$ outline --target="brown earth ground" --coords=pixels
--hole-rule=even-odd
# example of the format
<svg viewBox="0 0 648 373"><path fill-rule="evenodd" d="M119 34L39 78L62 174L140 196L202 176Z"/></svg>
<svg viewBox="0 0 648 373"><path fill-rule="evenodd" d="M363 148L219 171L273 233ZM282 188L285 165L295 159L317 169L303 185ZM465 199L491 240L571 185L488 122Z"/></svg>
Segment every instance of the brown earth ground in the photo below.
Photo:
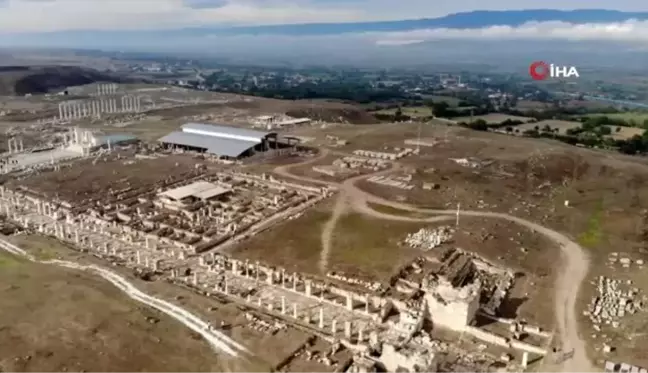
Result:
<svg viewBox="0 0 648 373"><path fill-rule="evenodd" d="M200 337L191 333L182 325L155 312L155 316L161 320L167 320L154 325L171 325L161 331L157 338L171 338L178 329L185 330L197 344L205 348L204 352L189 352L181 358L213 357L218 364L204 369L210 371L249 371L260 372L273 370L283 362L310 338L309 334L301 330L291 327L273 334L263 331L255 330L245 316L248 312L272 324L272 320L264 310L260 311L241 306L219 297L206 297L188 289L161 281L144 281L138 278L128 269L121 267L111 267L134 284L138 288L154 296L162 298L187 309L213 325L218 325L222 322L230 326L222 332L248 348L252 355L247 358L228 358L214 352ZM87 254L80 253L52 238L35 235L22 235L9 238L14 242L35 255L40 259L58 258L82 263L106 266L107 263ZM290 362L304 371L329 371L331 368L314 361L297 360ZM152 368L144 361L141 370L151 371L155 369L162 371L194 371L202 368L189 366L185 368ZM333 360L344 360L349 351L343 350ZM117 289L99 279L94 280L119 294ZM148 308L133 302L143 313ZM79 271L82 277L94 278ZM119 370L115 368L105 367L106 371ZM58 268L40 265L58 271ZM101 368L88 368L87 370L101 370ZM124 371L134 370L125 366ZM147 320L143 317L143 323L147 325Z"/></svg>
<svg viewBox="0 0 648 373"><path fill-rule="evenodd" d="M2 318L0 325L0 368L4 371L218 371L226 368L226 360L216 355L205 342L182 325L164 315L132 301L110 284L85 273L27 261L0 252L0 280L2 287L0 298L0 311Z"/></svg>
<svg viewBox="0 0 648 373"><path fill-rule="evenodd" d="M386 146L403 147L403 140L416 138L420 127L422 138L439 142L435 147L421 147L421 156L405 158L399 161L403 169L413 171L413 183L419 186L424 182L438 184L438 189L405 191L361 181L356 184L362 189L387 199L400 201L421 207L453 209L459 202L462 209L506 212L547 226L566 234L587 249L591 257L589 279L593 279L600 274L611 273L613 278L622 277L605 266L608 254L616 251L634 258L648 260L648 248L645 243L648 236L648 230L645 206L648 206L648 163L645 158L626 156L609 152L577 148L553 141L511 137L504 135L473 131L442 125L388 124L375 126L369 131L365 128L334 128L327 133L349 141L349 145L335 148L336 151L359 149L380 150ZM592 348L591 356L600 367L603 359L613 355L603 355L600 350L603 343L615 344L614 360L648 365L645 356L637 354L634 346L648 344L648 335L641 332L627 334L627 330L644 330L646 323L645 311L621 322L622 328L607 330L593 338L590 332L589 320L582 316L582 329ZM580 295L579 315L590 301L594 286L586 282ZM473 158L485 163L476 168L460 166L450 158ZM324 136L306 129L295 132L305 136L312 136L325 143ZM560 255L548 258L547 262L555 268L559 265ZM643 293L648 292L645 281L634 281ZM631 268L627 276L643 276L639 270ZM631 336L632 342L617 343Z"/></svg>
<svg viewBox="0 0 648 373"><path fill-rule="evenodd" d="M417 138L436 139L439 143L433 147L421 147L421 156L406 158L400 161L403 167L414 171L414 184L420 185L424 182L438 183L440 189L425 191L418 188L408 193L359 181L359 187L388 199L401 200L418 206L451 208L460 202L463 209L480 209L507 212L559 230L589 249L592 258L590 277L611 270L604 265L609 251L625 252L634 257L646 257L645 243L648 233L642 212L648 201L646 161L642 158L577 148L549 140L520 138L449 127L434 120L430 125L404 124L386 124L366 126L335 126L322 130L313 126L291 131L295 135L315 137L314 144L331 145L324 135L334 135L349 141L349 145L334 149L349 152L355 149L382 150L385 146L404 147L403 140ZM146 139L158 138L186 121L187 115L228 110L244 110L251 116L299 109L316 116L320 102L298 104L273 100L261 100L250 103L205 106L193 111L184 108L161 110L155 120L144 121L116 131L136 133ZM614 341L628 337L624 330L644 328L645 323L637 317L622 322L623 328L608 331L607 337ZM632 348L616 345L615 359L639 364ZM313 258L311 265L317 266L318 233L307 237L312 254L300 253L306 262ZM476 168L466 168L449 159L472 157L493 163ZM330 103L332 110L323 110L331 119L348 109L353 114L353 107L342 107L337 103ZM586 283L581 298L583 306L588 302L593 286ZM641 334L633 337L637 346L648 342L648 336ZM590 339L592 346L600 347L605 338ZM326 211L316 220L322 224L328 219ZM263 255L250 249L240 255ZM556 254L552 268L558 267L560 257ZM294 235L299 231L287 229L286 235ZM593 351L593 357L599 359L603 356ZM335 263L335 248L330 262ZM384 267L377 271L388 272ZM342 218L335 235L342 225Z"/></svg>
<svg viewBox="0 0 648 373"><path fill-rule="evenodd" d="M452 242L440 247L458 247L480 255L495 264L507 267L525 275L518 279L503 309L507 317L518 317L549 330L553 328L553 263L559 252L556 246L536 234L509 222L475 218L465 218L461 222ZM331 253L329 259L329 270L340 272L365 280L385 283L405 265L424 253L406 246L403 242L407 235L424 227L433 228L444 224L440 223L417 223L383 220L365 216L354 212L349 212L341 216L333 233ZM239 258L262 261L294 271L309 273L316 277L324 277L318 266L321 250L320 235L324 225L331 215L332 203L323 203L297 218L247 240L231 250L230 254ZM384 208L377 211L394 213L394 209ZM446 224L454 225L454 220Z"/></svg>

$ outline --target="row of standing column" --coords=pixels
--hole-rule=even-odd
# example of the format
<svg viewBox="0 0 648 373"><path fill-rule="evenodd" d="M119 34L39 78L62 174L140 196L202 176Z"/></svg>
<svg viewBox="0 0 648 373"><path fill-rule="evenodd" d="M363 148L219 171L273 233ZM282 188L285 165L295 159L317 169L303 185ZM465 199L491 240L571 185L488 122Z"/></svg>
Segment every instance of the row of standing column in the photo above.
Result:
<svg viewBox="0 0 648 373"><path fill-rule="evenodd" d="M8 152L11 153L15 153L22 152L24 151L24 147L23 140L21 139L12 138L8 140Z"/></svg>
<svg viewBox="0 0 648 373"><path fill-rule="evenodd" d="M289 316L307 324L312 324L314 321L311 313L306 310L305 314L300 317L299 308L298 303L293 302L291 312L289 312L285 296L281 296L281 302L280 307L277 311L274 304L271 299L268 303L264 303L263 298L259 297L256 301L256 308L265 309L272 312L278 312L285 316ZM355 337L355 342L363 342L365 339L365 329L362 325L355 331L353 327L353 322L346 320L343 325L344 336L349 340ZM340 331L338 319L332 318L330 325L330 329L327 330L327 324L325 321L325 312L323 307L320 307L318 311L317 328L324 331L330 330L330 334L335 335ZM215 285L214 290L221 292L227 295L231 295L227 278L225 277L222 285ZM194 272L191 281L195 287L199 287L198 274ZM254 303L249 294L245 300L249 303ZM172 277L175 277L175 271L172 271ZM190 281L190 277L185 277L186 281Z"/></svg>
<svg viewBox="0 0 648 373"><path fill-rule="evenodd" d="M78 229L72 229L61 223L55 222L51 229L54 236L63 240L72 240L77 244L83 243ZM41 201L36 203L36 209L38 213L49 217L56 218L57 214L56 208L54 205ZM350 321L345 321L343 330L345 338L351 340L354 336L353 323ZM319 311L318 328L323 330L326 328L324 308L320 307ZM264 305L262 298L257 298L257 307L266 308L270 311L275 311L275 305L271 301ZM282 296L279 312L283 315L289 315L285 296ZM339 333L338 320L334 318L331 320L330 331L332 335ZM356 342L363 342L365 338L363 325L357 331L356 338ZM297 303L292 303L292 317L301 321ZM146 268L152 267L156 271L158 266L158 261L149 262L149 258L147 256L144 260ZM307 324L313 323L313 318L311 313L307 311L302 320ZM136 250L135 262L139 265L143 264L140 250ZM227 279L226 278L222 289L217 289L229 295ZM195 272L193 278L194 285L198 286L198 276ZM103 248L105 253L109 252L108 244L106 242ZM0 188L0 194L4 199L4 188ZM10 204L15 204L21 201L11 199ZM42 225L38 228L45 233L45 227ZM296 278L295 276L292 283L296 284ZM310 289L310 283L307 283L307 289ZM246 301L251 302L249 295ZM90 240L91 249L94 246ZM149 246L148 238L147 240L147 246ZM286 277L282 275L282 280ZM113 247L113 255L115 251Z"/></svg>
<svg viewBox="0 0 648 373"><path fill-rule="evenodd" d="M117 99L98 100L84 103L68 102L59 103L59 120L77 119L92 116L98 116L103 113L135 112L136 113L141 111L141 96L125 96L121 98L121 106L118 107Z"/></svg>
<svg viewBox="0 0 648 373"><path fill-rule="evenodd" d="M108 95L117 93L118 89L118 85L116 84L99 84L97 87L97 95Z"/></svg>

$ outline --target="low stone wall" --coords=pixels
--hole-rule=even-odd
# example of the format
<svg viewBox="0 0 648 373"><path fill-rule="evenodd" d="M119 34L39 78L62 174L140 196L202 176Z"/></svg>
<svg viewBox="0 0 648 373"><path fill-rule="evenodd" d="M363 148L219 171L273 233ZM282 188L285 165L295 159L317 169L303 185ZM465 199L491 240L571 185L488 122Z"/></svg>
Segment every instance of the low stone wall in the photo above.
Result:
<svg viewBox="0 0 648 373"><path fill-rule="evenodd" d="M508 339L504 337L490 333L481 329L469 326L465 328L465 332L482 341L496 345L508 348L512 348L516 349L541 355L546 355L547 351L537 346L532 345L527 343L512 339Z"/></svg>

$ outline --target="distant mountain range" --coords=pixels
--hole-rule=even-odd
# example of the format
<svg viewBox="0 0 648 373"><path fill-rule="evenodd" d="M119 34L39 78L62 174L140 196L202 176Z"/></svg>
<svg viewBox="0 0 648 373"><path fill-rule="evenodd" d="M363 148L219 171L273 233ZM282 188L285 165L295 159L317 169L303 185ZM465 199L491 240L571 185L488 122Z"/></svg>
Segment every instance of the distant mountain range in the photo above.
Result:
<svg viewBox="0 0 648 373"><path fill-rule="evenodd" d="M648 21L648 12L627 12L599 9L586 9L567 11L544 9L529 10L493 11L475 11L452 14L443 17L408 20L369 22L291 24L238 27L216 25L183 28L148 30L74 30L54 32L22 33L12 33L0 34L0 46L16 47L88 48L109 50L140 51L199 51L206 54L227 55L247 54L246 50L261 49L256 54L265 55L270 53L298 55L317 54L332 54L333 49L344 49L347 54L361 54L368 55L366 49L358 50L358 43L345 37L328 44L318 44L314 48L311 41L306 40L304 45L296 46L299 39L291 36L328 36L388 32L399 32L426 29L477 29L494 26L505 26L514 27L533 22L563 22L573 24L595 24L616 23L632 20ZM246 38L244 43L234 38L221 38L220 36L289 36L289 38L264 39Z"/></svg>
<svg viewBox="0 0 648 373"><path fill-rule="evenodd" d="M518 26L531 22L540 22L557 21L575 24L602 23L616 23L633 19L642 20L648 20L648 12L626 12L598 9L588 9L567 11L544 9L536 10L496 11L475 11L452 14L442 17L411 20L372 22L303 24L244 27L235 27L224 29L209 29L220 34L262 34L305 35L323 35L366 32L383 32L406 31L421 29L445 28L454 29L475 29L493 26Z"/></svg>

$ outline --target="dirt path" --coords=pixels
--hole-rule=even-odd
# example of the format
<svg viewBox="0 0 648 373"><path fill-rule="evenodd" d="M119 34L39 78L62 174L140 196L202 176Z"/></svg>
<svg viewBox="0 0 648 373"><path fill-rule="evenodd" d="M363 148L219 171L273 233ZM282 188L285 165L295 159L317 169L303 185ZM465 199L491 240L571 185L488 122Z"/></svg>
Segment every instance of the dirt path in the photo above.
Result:
<svg viewBox="0 0 648 373"><path fill-rule="evenodd" d="M330 251L333 233L336 225L339 219L346 210L347 196L345 193L340 193L337 197L329 220L324 224L321 235L321 242L322 248L320 256L319 267L322 274L326 274L328 266L328 259L330 255Z"/></svg>
<svg viewBox="0 0 648 373"><path fill-rule="evenodd" d="M577 313L576 301L582 283L586 277L589 266L589 259L582 247L563 234L527 220L507 214L483 211L461 211L461 215L479 217L503 219L522 225L551 239L561 247L562 257L562 264L557 279L555 290L555 313L564 352L574 351L572 357L558 364L557 370L566 372L571 371L586 371L591 372L598 371L591 363L587 357L585 343L578 334ZM341 193L336 204L341 201L349 201L353 210L375 218L391 220L419 222L424 221L439 221L451 219L456 214L456 210L446 210L424 209L401 203L390 201L370 194L356 187L356 182L374 175L391 173L392 169L369 175L363 175L348 179L342 183L329 182L296 175L290 173L291 168L312 163L326 156L329 152L324 150L320 156L302 163L279 167L274 171L280 175L298 180L337 187ZM334 228L340 213L334 208L332 216L327 223L322 234L322 257L320 261L321 267L325 271L328 261L326 257L330 251L330 243ZM442 215L428 218L415 218L388 214L376 211L369 207L369 202L407 211Z"/></svg>
<svg viewBox="0 0 648 373"><path fill-rule="evenodd" d="M186 310L180 307L158 298L149 295L136 288L133 284L121 276L110 270L94 265L84 265L72 262L60 260L39 260L17 246L0 238L0 249L25 258L31 261L61 266L67 268L92 272L103 278L125 293L131 298L168 315L203 337L211 346L216 352L223 352L232 357L237 357L244 353L250 352L243 346L222 333L213 329L208 323Z"/></svg>

